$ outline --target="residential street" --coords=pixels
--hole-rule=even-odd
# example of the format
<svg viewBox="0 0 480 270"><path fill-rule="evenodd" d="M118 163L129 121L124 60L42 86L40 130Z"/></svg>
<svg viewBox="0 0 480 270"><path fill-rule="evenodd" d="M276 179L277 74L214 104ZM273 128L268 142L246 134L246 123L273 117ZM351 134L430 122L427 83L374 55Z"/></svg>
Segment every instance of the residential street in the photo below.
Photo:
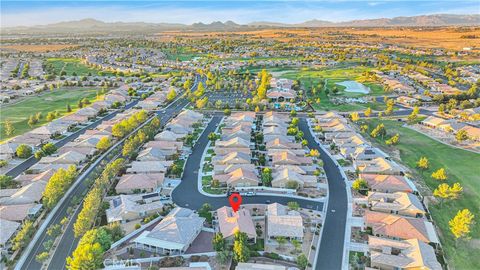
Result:
<svg viewBox="0 0 480 270"><path fill-rule="evenodd" d="M199 193L197 185L198 185L198 171L201 165L200 163L203 152L208 143L208 134L216 129L216 124L218 124L223 117L216 115L208 125L203 133L199 138L193 149L186 163L184 172L181 183L173 190L172 197L173 202L182 207L186 207L191 209L198 210L205 203L209 203L212 207L212 209L217 209L224 206L229 206L228 197L210 197ZM321 211L323 208L323 202L315 202L310 200L306 200L286 197L255 195L257 196L248 197L244 196L243 199L242 204L254 204L258 203L263 204L276 202L282 204L286 204L291 201L297 201L301 207L313 209Z"/></svg>
<svg viewBox="0 0 480 270"><path fill-rule="evenodd" d="M63 235L58 247L55 250L52 256L51 262L48 268L53 270L65 268L66 258L71 255L77 244L79 239L74 238L73 231L73 226L78 215L82 207L81 205L73 215L68 213L67 209L72 206L72 198L77 197L82 198L84 193L88 190L88 186L84 182L101 162L104 160L109 161L106 155L103 155L94 162L77 180L80 184L75 187L69 197L60 205L58 210L49 222L47 227L53 224L57 224L65 217L69 217L70 221L67 227L66 231ZM33 247L28 254L23 265L17 264L15 269L40 269L40 264L35 260L35 256L39 253L43 251L43 243L50 239L45 230L40 232L37 240L33 240ZM164 110L158 113L161 119L162 126L183 109L189 102L183 99L179 99ZM140 128L150 121L147 121L138 128ZM120 144L124 144L122 140Z"/></svg>
<svg viewBox="0 0 480 270"><path fill-rule="evenodd" d="M84 133L89 129L93 129L99 125L104 121L107 121L111 119L121 111L116 109L115 111L100 119L99 119L92 123L86 126L58 141L55 144L56 147L59 148L70 142L74 140ZM10 176L15 177L21 174L26 170L36 164L39 160L32 156L8 171L6 175ZM131 108L137 104L139 100L135 100L127 104L124 108L125 110Z"/></svg>
<svg viewBox="0 0 480 270"><path fill-rule="evenodd" d="M316 142L309 129L305 118L301 118L299 125L300 130L304 133L304 137L308 142L309 149L316 149L320 152L324 165L325 172L327 176L329 192L327 215L324 222L320 246L318 249L318 254L317 263L315 269L321 270L330 269L341 269L343 259L345 231L347 214L347 197L345 184L339 169L326 152L322 150Z"/></svg>

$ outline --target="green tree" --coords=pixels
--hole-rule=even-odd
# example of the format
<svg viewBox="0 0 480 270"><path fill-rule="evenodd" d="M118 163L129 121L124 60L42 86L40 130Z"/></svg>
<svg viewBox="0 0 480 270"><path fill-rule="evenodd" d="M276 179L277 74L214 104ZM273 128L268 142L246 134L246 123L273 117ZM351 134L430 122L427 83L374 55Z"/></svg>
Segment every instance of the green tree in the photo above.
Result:
<svg viewBox="0 0 480 270"><path fill-rule="evenodd" d="M227 264L231 254L229 250L222 250L218 252L216 257L219 262L223 265L225 265Z"/></svg>
<svg viewBox="0 0 480 270"><path fill-rule="evenodd" d="M47 230L47 235L54 238L60 235L61 233L61 225L59 224L55 224L50 226L49 227Z"/></svg>
<svg viewBox="0 0 480 270"><path fill-rule="evenodd" d="M119 123L112 125L112 135L118 138L121 138L125 136L127 131L126 130L124 126Z"/></svg>
<svg viewBox="0 0 480 270"><path fill-rule="evenodd" d="M215 233L213 238L212 240L212 244L215 251L219 252L225 249L226 243L222 233Z"/></svg>
<svg viewBox="0 0 480 270"><path fill-rule="evenodd" d="M448 184L444 183L442 183L433 191L433 195L438 198L440 199L441 203L443 203L443 201L449 198L449 190L450 188Z"/></svg>
<svg viewBox="0 0 480 270"><path fill-rule="evenodd" d="M49 209L52 209L64 194L73 182L77 175L76 168L73 164L66 169L61 168L55 172L47 183L44 191L42 200L45 207Z"/></svg>
<svg viewBox="0 0 480 270"><path fill-rule="evenodd" d="M399 136L401 136L397 133L389 139L385 141L386 145L394 145L398 144L399 140Z"/></svg>
<svg viewBox="0 0 480 270"><path fill-rule="evenodd" d="M174 100L176 98L177 94L175 90L175 89L172 88L168 93L166 98L168 102L170 102Z"/></svg>
<svg viewBox="0 0 480 270"><path fill-rule="evenodd" d="M54 120L56 117L56 113L54 112L50 112L47 114L46 121L50 122Z"/></svg>
<svg viewBox="0 0 480 270"><path fill-rule="evenodd" d="M297 257L296 262L299 268L302 269L306 269L306 268L308 265L308 261L307 257L303 254L302 254Z"/></svg>
<svg viewBox="0 0 480 270"><path fill-rule="evenodd" d="M97 149L103 152L107 150L111 145L111 140L107 137L102 137L98 142L96 146Z"/></svg>
<svg viewBox="0 0 480 270"><path fill-rule="evenodd" d="M449 221L450 230L454 236L455 240L462 239L468 239L471 230L471 226L473 225L475 216L471 213L469 209L462 209L464 210L459 210L454 218Z"/></svg>
<svg viewBox="0 0 480 270"><path fill-rule="evenodd" d="M25 222L20 230L15 236L12 241L12 249L15 250L19 250L25 247L30 241L35 231L35 229L33 225L33 222L29 220L25 221Z"/></svg>
<svg viewBox="0 0 480 270"><path fill-rule="evenodd" d="M364 112L365 117L370 117L372 113L372 110L369 106Z"/></svg>
<svg viewBox="0 0 480 270"><path fill-rule="evenodd" d="M54 144L50 142L51 143L48 143L42 146L42 150L46 155L50 155L56 152L57 151L57 147Z"/></svg>
<svg viewBox="0 0 480 270"><path fill-rule="evenodd" d="M423 170L427 170L429 167L429 159L428 161L427 157L421 157L417 163L417 167Z"/></svg>
<svg viewBox="0 0 480 270"><path fill-rule="evenodd" d="M13 125L10 120L5 120L4 125L4 131L6 136L11 136L13 135L15 131L15 127Z"/></svg>
<svg viewBox="0 0 480 270"><path fill-rule="evenodd" d="M311 149L309 153L309 157L310 156L314 158L316 158L320 157L320 152L316 149Z"/></svg>
<svg viewBox="0 0 480 270"><path fill-rule="evenodd" d="M37 118L33 115L32 114L29 118L28 122L26 123L31 127L32 127L38 122Z"/></svg>
<svg viewBox="0 0 480 270"><path fill-rule="evenodd" d="M407 119L409 120L407 121L413 122L417 120L418 119L418 115L420 110L418 106L415 106L412 111L410 115L409 115Z"/></svg>
<svg viewBox="0 0 480 270"><path fill-rule="evenodd" d="M272 174L272 170L269 168L265 168L262 170L261 177L261 178L263 185L268 187L271 186L271 182L273 179Z"/></svg>
<svg viewBox="0 0 480 270"><path fill-rule="evenodd" d="M276 238L275 236L275 241L278 243L279 247L279 249L282 249L284 245L285 245L287 241L285 237L281 236L277 236Z"/></svg>
<svg viewBox="0 0 480 270"><path fill-rule="evenodd" d="M43 156L44 158L45 153L41 150L39 150L35 152L34 155L35 159L40 160Z"/></svg>
<svg viewBox="0 0 480 270"><path fill-rule="evenodd" d="M301 206L297 203L299 202L291 201L287 203L288 208L291 210L298 210L300 207Z"/></svg>
<svg viewBox="0 0 480 270"><path fill-rule="evenodd" d="M368 129L368 125L365 124L360 126L360 131L364 133L366 133L367 132L369 128Z"/></svg>
<svg viewBox="0 0 480 270"><path fill-rule="evenodd" d="M14 188L15 187L18 185L18 182L14 180L14 178L10 176L4 175L0 175L0 189Z"/></svg>
<svg viewBox="0 0 480 270"><path fill-rule="evenodd" d="M458 183L454 183L449 189L449 199L453 200L458 198L461 194L463 190L463 188L460 183L456 182Z"/></svg>
<svg viewBox="0 0 480 270"><path fill-rule="evenodd" d="M203 96L205 92L205 88L203 83L201 81L198 85L197 89L194 94L197 98L199 98Z"/></svg>
<svg viewBox="0 0 480 270"><path fill-rule="evenodd" d="M392 114L394 109L394 105L395 103L393 99L387 99L386 104L385 115L390 115Z"/></svg>
<svg viewBox="0 0 480 270"><path fill-rule="evenodd" d="M202 109L207 105L208 101L208 97L203 97L205 98L199 99L197 100L195 104L196 106L196 108L201 109Z"/></svg>
<svg viewBox="0 0 480 270"><path fill-rule="evenodd" d="M25 144L22 144L18 146L16 150L16 155L20 158L29 158L32 154L32 148L29 146Z"/></svg>
<svg viewBox="0 0 480 270"><path fill-rule="evenodd" d="M440 181L444 181L448 179L447 174L445 168L441 168L436 171L434 171L431 175L431 177L435 179Z"/></svg>
<svg viewBox="0 0 480 270"><path fill-rule="evenodd" d="M208 138L213 144L219 137L215 132L211 132L210 134L209 132Z"/></svg>
<svg viewBox="0 0 480 270"><path fill-rule="evenodd" d="M350 113L350 118L352 121L353 122L357 122L360 118L359 114L357 113L359 112L354 112Z"/></svg>
<svg viewBox="0 0 480 270"><path fill-rule="evenodd" d="M37 262L42 263L46 261L49 257L49 253L46 251L44 252L40 252L42 253L37 254L35 258Z"/></svg>
<svg viewBox="0 0 480 270"><path fill-rule="evenodd" d="M367 193L368 189L368 184L365 180L361 178L357 178L352 184L352 188L360 193L365 195Z"/></svg>
<svg viewBox="0 0 480 270"><path fill-rule="evenodd" d="M456 140L460 142L469 139L468 134L466 130L461 129L461 130L458 131L455 136Z"/></svg>
<svg viewBox="0 0 480 270"><path fill-rule="evenodd" d="M295 239L294 238L291 242L294 247L295 251L295 252L299 252L299 250L300 252L301 242Z"/></svg>
<svg viewBox="0 0 480 270"><path fill-rule="evenodd" d="M239 231L237 231L234 236L233 253L233 259L237 262L246 262L249 260L250 256L250 251L247 244L247 236L246 234Z"/></svg>
<svg viewBox="0 0 480 270"><path fill-rule="evenodd" d="M94 269L98 269L102 267L103 263L103 255L104 251L99 243L85 243L83 244L79 244L75 250L72 254L72 257L67 257L67 269L72 270Z"/></svg>
<svg viewBox="0 0 480 270"><path fill-rule="evenodd" d="M379 136L383 138L386 134L386 130L384 124L382 123L380 123L373 129L371 133L370 132L371 137L375 138Z"/></svg>

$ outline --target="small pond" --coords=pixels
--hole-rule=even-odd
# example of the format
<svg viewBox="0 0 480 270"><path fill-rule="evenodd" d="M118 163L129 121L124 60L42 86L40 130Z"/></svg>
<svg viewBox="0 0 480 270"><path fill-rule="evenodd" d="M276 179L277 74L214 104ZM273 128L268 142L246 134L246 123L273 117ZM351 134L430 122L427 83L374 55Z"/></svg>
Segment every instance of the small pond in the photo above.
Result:
<svg viewBox="0 0 480 270"><path fill-rule="evenodd" d="M335 84L343 86L345 87L344 91L348 92L357 93L361 93L366 94L370 93L370 88L362 84L355 81L343 81Z"/></svg>

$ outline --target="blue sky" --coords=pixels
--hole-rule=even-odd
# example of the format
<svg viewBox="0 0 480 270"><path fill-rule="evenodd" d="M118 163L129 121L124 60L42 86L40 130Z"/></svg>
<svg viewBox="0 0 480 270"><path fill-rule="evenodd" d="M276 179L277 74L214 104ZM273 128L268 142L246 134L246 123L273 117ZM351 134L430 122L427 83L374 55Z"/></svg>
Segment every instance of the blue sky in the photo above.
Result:
<svg viewBox="0 0 480 270"><path fill-rule="evenodd" d="M220 1L200 1L196 0L186 1L79 1L8 1L1 0L1 27L38 25L89 18L110 22L120 21L129 22L162 22L190 24L196 22L209 23L213 21L223 21L230 20L240 23L247 23L255 21L271 21L287 23L296 23L314 19L333 21L337 22L358 19L381 18L389 18L399 16L408 16L449 13L454 14L480 14L480 0L470 1L396 1L392 0L374 1L345 1L341 0L319 1Z"/></svg>

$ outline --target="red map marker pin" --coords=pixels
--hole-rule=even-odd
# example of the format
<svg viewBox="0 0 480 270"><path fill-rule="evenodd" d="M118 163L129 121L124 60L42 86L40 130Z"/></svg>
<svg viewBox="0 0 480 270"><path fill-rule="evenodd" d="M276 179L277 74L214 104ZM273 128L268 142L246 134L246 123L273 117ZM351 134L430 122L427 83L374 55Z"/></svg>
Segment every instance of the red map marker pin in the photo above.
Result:
<svg viewBox="0 0 480 270"><path fill-rule="evenodd" d="M241 195L237 193L234 193L229 196L229 202L234 212L237 212L241 204L242 200L242 199Z"/></svg>

